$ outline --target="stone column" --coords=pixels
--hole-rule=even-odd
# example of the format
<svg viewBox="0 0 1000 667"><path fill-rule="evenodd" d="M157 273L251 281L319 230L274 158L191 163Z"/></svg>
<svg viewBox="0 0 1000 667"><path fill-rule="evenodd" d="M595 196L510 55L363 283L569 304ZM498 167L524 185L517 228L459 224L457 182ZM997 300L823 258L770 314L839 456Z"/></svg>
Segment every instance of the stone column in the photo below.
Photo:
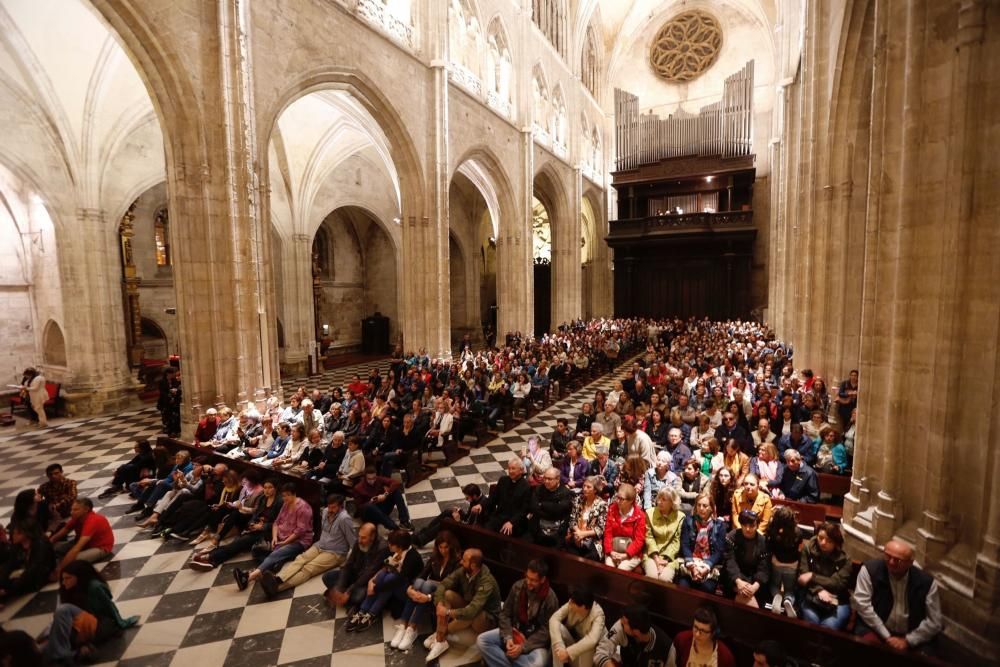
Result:
<svg viewBox="0 0 1000 667"><path fill-rule="evenodd" d="M582 191L580 170L576 168L573 172L572 184L567 194L566 211L556 207L557 218L551 221L552 239L552 329L579 317L581 309L581 278L580 265L581 211Z"/></svg>
<svg viewBox="0 0 1000 667"><path fill-rule="evenodd" d="M278 379L273 318L268 310L271 277L263 262L268 257L269 233L262 230L258 181L256 146L248 8L241 0L216 0L216 36L205 30L202 45L212 71L206 78L219 83L202 91L201 120L209 128L203 154L197 141L184 145L169 174L172 246L177 249L175 271L185 404L184 423L189 432L200 412L222 403L239 410L254 402L259 409Z"/></svg>
<svg viewBox="0 0 1000 667"><path fill-rule="evenodd" d="M69 414L90 414L123 409L134 401L134 383L129 370L125 343L120 264L117 260L120 244L117 225L108 220L105 210L95 208L81 208L76 211L72 232L58 236L60 275L65 317L64 330L67 352L68 376L63 389Z"/></svg>
<svg viewBox="0 0 1000 667"><path fill-rule="evenodd" d="M313 238L305 234L294 234L288 243L284 243L284 255L282 263L285 289L284 315L285 351L284 370L291 374L298 375L307 372L308 358L315 348L314 342L316 338L312 266L312 252Z"/></svg>

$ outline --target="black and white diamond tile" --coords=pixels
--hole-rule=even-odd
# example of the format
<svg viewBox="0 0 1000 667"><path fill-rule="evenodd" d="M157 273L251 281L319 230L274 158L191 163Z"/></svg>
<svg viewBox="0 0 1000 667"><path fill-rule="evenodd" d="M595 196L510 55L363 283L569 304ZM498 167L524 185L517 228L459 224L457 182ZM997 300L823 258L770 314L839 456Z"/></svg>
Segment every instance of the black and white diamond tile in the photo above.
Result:
<svg viewBox="0 0 1000 667"><path fill-rule="evenodd" d="M258 587L238 592L232 576L234 567L252 567L249 555L240 556L211 572L196 572L186 567L193 547L182 542L158 540L136 526L132 516L124 516L132 500L126 495L97 499L116 467L130 458L135 439L154 437L160 432L159 416L154 408L142 408L117 415L63 422L45 430L16 431L0 436L4 455L0 462L0 522L9 519L17 492L44 483L44 469L51 462L61 462L67 475L78 482L80 494L93 498L96 508L110 519L116 537L115 558L100 566L123 616L140 615L140 625L100 646L96 664L125 667L144 665L274 665L329 666L348 663L355 667L424 665L426 653L419 640L409 652L397 652L387 646L395 630L393 619L386 613L382 624L361 633L344 633L345 613L330 610L323 599L324 586L318 577L269 601ZM614 376L609 374L549 408L405 491L413 523L419 528L442 511L462 502L461 486L472 482L486 487L504 475L507 461L533 433L549 439L559 416L574 422L584 400L591 400L597 388L611 390ZM7 630L22 629L35 636L46 627L59 600L54 583L36 594L11 601L0 612L0 622ZM286 386L328 389L346 384L356 372L364 377L373 364L365 363L287 382ZM471 636L464 647L456 646L438 662L445 667L479 663ZM374 364L385 370L387 363Z"/></svg>

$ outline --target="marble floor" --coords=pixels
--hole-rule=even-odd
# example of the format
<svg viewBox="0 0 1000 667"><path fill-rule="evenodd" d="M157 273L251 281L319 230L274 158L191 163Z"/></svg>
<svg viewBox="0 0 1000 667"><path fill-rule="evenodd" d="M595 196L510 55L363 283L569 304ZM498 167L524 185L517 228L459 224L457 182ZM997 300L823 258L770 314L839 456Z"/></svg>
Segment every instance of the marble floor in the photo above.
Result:
<svg viewBox="0 0 1000 667"><path fill-rule="evenodd" d="M153 665L275 665L326 666L349 663L354 667L424 665L426 652L418 641L408 652L398 652L387 645L394 632L394 620L386 613L382 624L361 633L344 633L344 611L333 612L325 603L320 577L268 600L258 585L240 593L233 582L232 568L250 565L249 555L202 574L186 567L193 549L185 543L157 539L137 528L132 516L124 514L131 502L127 495L97 499L116 467L129 459L136 438L157 436L160 425L156 409L148 408L82 420L60 420L44 430L19 427L0 432L0 521L7 522L17 492L43 484L47 464L60 461L67 475L78 482L79 493L93 499L96 509L110 518L117 542L114 559L100 566L123 616L140 615L140 624L100 647L97 664L126 666ZM529 434L550 435L559 416L575 418L582 402L599 388L610 389L613 374L600 379L510 430L424 481L407 489L406 497L413 522L418 529L443 510L462 500L461 486L471 482L485 486L501 477L512 450L519 451ZM12 601L0 612L1 626L37 634L48 624L59 597L54 584L36 594ZM324 388L342 384L357 371L365 375L371 363L329 371L319 376L294 380L290 385ZM439 660L442 666L479 664L476 649L455 647Z"/></svg>

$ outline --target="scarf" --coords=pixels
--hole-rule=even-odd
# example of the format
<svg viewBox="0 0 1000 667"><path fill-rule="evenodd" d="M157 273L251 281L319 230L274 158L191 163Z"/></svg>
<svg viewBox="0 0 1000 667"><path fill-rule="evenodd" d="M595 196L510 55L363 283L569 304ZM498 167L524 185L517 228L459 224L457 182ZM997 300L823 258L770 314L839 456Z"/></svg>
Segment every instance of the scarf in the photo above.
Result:
<svg viewBox="0 0 1000 667"><path fill-rule="evenodd" d="M529 597L529 591L526 584L521 590L518 601L518 624L523 627L530 622L529 611L530 602ZM546 578L536 591L536 595L539 605L546 599L549 592L549 583Z"/></svg>

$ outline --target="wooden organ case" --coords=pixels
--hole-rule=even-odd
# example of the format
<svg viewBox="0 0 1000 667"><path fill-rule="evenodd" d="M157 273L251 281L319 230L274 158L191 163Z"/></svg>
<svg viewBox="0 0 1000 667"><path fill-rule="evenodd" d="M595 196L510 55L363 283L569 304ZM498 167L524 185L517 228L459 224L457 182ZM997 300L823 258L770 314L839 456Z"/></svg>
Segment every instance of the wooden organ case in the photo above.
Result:
<svg viewBox="0 0 1000 667"><path fill-rule="evenodd" d="M615 90L616 160L612 183L618 195L618 219L610 221L607 241L614 254L614 289L616 317L708 316L714 319L746 318L750 313L752 250L756 234L753 218L752 200L755 171L752 148L753 90L753 60L737 72L726 79L721 100L700 109L697 115L679 111L665 118L639 112L639 98L621 90Z"/></svg>

